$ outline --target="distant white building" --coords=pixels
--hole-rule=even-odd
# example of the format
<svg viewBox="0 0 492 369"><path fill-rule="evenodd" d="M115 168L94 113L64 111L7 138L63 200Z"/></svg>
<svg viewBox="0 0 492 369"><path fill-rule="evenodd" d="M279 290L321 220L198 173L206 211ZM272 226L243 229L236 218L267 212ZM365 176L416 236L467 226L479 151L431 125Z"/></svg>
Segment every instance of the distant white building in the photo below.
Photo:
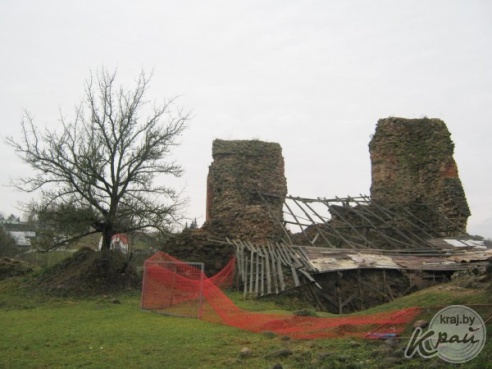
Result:
<svg viewBox="0 0 492 369"><path fill-rule="evenodd" d="M17 246L24 249L32 247L31 240L36 238L36 233L33 226L29 224L15 221L3 220L1 225L4 229L15 241Z"/></svg>
<svg viewBox="0 0 492 369"><path fill-rule="evenodd" d="M129 244L127 236L124 234L119 233L112 236L112 238L110 248L112 250L117 250L125 254L129 252ZM101 236L99 243L99 250L103 249L102 248L102 238Z"/></svg>
<svg viewBox="0 0 492 369"><path fill-rule="evenodd" d="M31 245L31 239L35 238L37 234L33 231L8 231L11 236L15 239L16 243L17 246L22 247L30 247Z"/></svg>

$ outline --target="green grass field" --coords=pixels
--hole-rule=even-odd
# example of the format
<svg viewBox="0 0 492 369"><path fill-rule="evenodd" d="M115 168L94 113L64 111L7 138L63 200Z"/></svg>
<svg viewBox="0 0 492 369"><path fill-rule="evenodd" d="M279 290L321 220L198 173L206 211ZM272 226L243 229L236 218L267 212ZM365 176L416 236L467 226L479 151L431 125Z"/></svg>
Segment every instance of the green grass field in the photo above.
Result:
<svg viewBox="0 0 492 369"><path fill-rule="evenodd" d="M64 299L45 296L22 287L22 278L0 280L0 368L195 368L208 369L231 368L272 368L278 363L284 368L409 368L446 368L450 365L437 358L427 360L417 357L408 360L402 356L406 343L403 339L395 348L384 342L350 339L300 340L286 340L281 337L253 333L222 325L209 323L195 319L170 317L142 311L138 292L130 292L114 296L78 299ZM440 306L454 304L491 304L490 291L439 286L397 300L393 302L370 310L372 312L390 310L410 306ZM488 322L488 342L479 356L468 363L451 366L462 368L492 368L492 325ZM271 312L280 308L272 301L243 300L239 293L230 293L231 298L241 307L250 310ZM250 355L241 356L241 350L247 346L251 351ZM111 303L114 298L120 300L120 304Z"/></svg>

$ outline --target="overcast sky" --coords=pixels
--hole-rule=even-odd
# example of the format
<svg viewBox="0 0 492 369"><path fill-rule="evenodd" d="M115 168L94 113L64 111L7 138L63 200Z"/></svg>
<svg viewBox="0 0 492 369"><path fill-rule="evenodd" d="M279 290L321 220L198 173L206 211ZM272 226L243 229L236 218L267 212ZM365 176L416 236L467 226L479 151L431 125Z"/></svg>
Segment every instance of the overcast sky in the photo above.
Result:
<svg viewBox="0 0 492 369"><path fill-rule="evenodd" d="M355 196L369 193L371 178L368 145L378 119L393 116L412 118L433 117L446 121L455 145L455 158L472 213L468 225L468 232L492 238L492 1L486 0L338 0L276 0L154 0L0 0L0 103L1 135L18 137L24 109L34 115L39 126L56 127L61 110L66 117L73 117L74 106L82 99L84 84L91 70L117 68L121 83L132 82L142 69L154 73L148 97L156 101L179 96L179 105L193 112L193 118L174 157L187 171L176 185L184 188L184 195L189 198L188 216L204 223L206 180L213 139L257 139L281 143L283 150L289 194L307 197ZM0 184L8 184L10 177L30 173L2 141L0 145L2 166ZM30 197L3 186L0 192L0 212L21 215L17 203Z"/></svg>

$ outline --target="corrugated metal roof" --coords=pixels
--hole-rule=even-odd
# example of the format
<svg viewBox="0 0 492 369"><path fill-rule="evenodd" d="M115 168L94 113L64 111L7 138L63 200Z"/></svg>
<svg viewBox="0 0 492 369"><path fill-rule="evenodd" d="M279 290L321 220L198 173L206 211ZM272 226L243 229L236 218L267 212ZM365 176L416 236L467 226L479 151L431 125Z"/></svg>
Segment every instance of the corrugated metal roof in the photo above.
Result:
<svg viewBox="0 0 492 369"><path fill-rule="evenodd" d="M406 250L347 250L312 247L305 247L305 249L309 262L319 273L325 273L339 270L362 269L372 268L379 269L435 270L449 271L467 269L469 263L492 260L492 249L483 248L479 245L471 246L466 244L465 247L444 241L447 247L440 250L419 250L419 252L410 252Z"/></svg>

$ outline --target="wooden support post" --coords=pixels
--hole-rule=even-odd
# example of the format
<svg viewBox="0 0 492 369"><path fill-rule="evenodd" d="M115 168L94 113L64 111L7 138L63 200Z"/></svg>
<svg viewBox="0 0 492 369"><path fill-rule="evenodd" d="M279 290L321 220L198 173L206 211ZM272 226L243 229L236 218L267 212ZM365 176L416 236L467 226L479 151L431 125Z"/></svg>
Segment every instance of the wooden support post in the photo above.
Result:
<svg viewBox="0 0 492 369"><path fill-rule="evenodd" d="M342 297L341 292L341 277L344 275L340 272L338 272L336 273L337 277L337 285L335 289L338 308L339 315L343 313Z"/></svg>
<svg viewBox="0 0 492 369"><path fill-rule="evenodd" d="M383 268L383 284L384 290L387 294L388 292L389 300L392 301L394 300L393 292L392 294L391 287L387 284L386 277L386 272Z"/></svg>
<svg viewBox="0 0 492 369"><path fill-rule="evenodd" d="M357 269L357 276L358 286L359 296L361 304L361 309L364 310L365 308L364 300L363 291L361 283L361 270L359 269Z"/></svg>

